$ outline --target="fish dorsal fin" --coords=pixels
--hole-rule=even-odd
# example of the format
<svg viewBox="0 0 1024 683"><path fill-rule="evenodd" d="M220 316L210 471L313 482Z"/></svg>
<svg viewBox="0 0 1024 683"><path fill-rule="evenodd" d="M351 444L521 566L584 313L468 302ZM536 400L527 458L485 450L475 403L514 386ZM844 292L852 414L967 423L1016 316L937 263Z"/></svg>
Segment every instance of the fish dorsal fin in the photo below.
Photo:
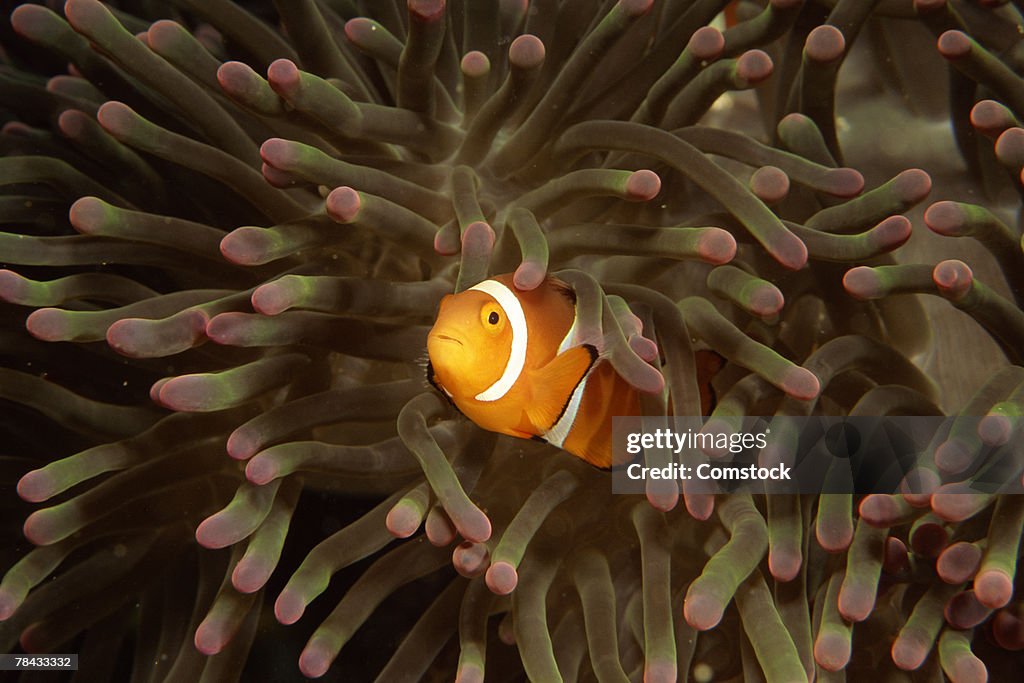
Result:
<svg viewBox="0 0 1024 683"><path fill-rule="evenodd" d="M539 433L544 433L556 423L569 401L574 389L586 375L597 358L597 351L592 345L582 345L570 349L559 354L547 364L530 372L529 376L531 389L530 398L525 408L528 419Z"/></svg>

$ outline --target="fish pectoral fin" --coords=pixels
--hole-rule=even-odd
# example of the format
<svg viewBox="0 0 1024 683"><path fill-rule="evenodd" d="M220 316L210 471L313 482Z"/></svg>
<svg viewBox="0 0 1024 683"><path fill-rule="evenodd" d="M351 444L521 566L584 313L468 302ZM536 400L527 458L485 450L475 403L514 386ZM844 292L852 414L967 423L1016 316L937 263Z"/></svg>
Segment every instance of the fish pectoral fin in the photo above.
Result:
<svg viewBox="0 0 1024 683"><path fill-rule="evenodd" d="M525 409L528 420L541 433L551 428L559 418L567 405L574 390L590 369L598 356L596 348L590 345L581 345L567 350L557 356L544 366L530 372L529 378L531 390L530 398Z"/></svg>

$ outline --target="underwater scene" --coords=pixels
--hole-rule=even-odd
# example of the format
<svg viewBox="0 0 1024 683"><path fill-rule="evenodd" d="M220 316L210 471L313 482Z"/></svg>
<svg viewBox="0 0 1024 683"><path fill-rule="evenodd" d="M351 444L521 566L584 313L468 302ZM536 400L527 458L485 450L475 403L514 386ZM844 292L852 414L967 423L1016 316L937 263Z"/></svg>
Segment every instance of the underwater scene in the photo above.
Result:
<svg viewBox="0 0 1024 683"><path fill-rule="evenodd" d="M665 682L1014 681L1024 672L1024 425L1024 174L1024 0L6 0L0 30L0 681L158 682Z"/></svg>

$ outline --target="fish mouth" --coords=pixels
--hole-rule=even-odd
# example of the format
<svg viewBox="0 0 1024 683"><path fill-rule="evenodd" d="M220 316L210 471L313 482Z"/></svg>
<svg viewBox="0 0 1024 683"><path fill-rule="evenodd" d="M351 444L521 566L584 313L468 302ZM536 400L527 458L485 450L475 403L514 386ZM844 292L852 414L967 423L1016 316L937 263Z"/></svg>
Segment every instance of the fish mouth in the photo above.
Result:
<svg viewBox="0 0 1024 683"><path fill-rule="evenodd" d="M445 334L435 334L435 339L453 342L460 346L464 346L463 342L459 339Z"/></svg>

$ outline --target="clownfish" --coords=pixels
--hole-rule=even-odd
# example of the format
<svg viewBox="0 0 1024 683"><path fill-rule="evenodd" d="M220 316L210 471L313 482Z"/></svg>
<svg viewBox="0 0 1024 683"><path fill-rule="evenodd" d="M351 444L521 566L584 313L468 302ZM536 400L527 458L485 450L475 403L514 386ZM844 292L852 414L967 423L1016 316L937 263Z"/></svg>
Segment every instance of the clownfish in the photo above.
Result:
<svg viewBox="0 0 1024 683"><path fill-rule="evenodd" d="M465 416L484 429L521 438L548 442L598 467L610 468L613 464L612 447L612 416L640 416L639 392L621 377L591 344L577 341L575 291L567 284L550 276L534 290L517 290L509 273L484 281L460 293L445 296L427 340L427 377Z"/></svg>

